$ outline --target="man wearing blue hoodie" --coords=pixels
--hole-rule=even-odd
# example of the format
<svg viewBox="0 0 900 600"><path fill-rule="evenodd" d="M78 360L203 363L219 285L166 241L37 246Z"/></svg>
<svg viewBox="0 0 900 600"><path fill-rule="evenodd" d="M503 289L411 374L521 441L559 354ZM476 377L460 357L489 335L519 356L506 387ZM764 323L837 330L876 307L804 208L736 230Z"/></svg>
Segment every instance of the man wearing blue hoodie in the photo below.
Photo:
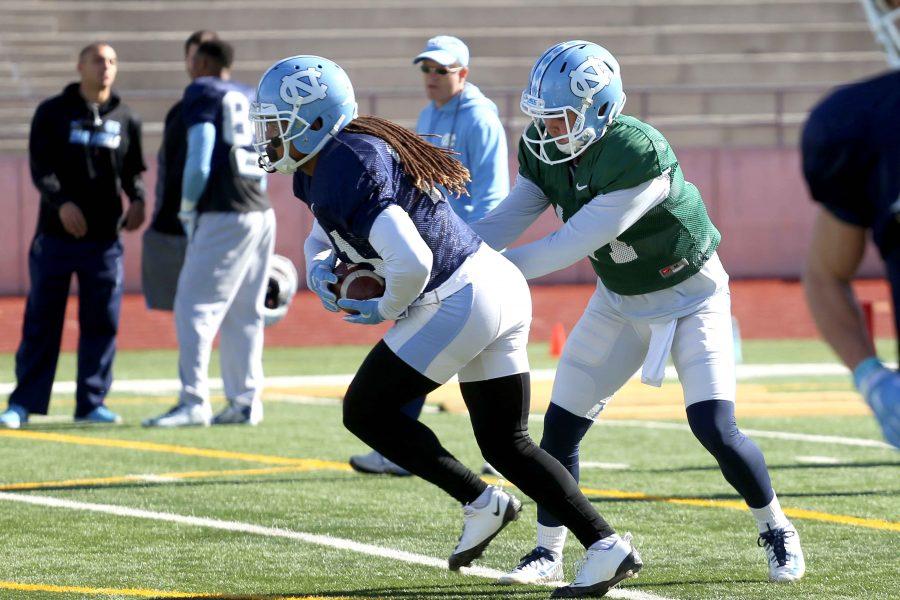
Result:
<svg viewBox="0 0 900 600"><path fill-rule="evenodd" d="M451 205L456 213L468 223L481 219L506 197L509 189L507 144L504 129L500 121L496 105L468 80L469 50L459 38L448 36L430 38L422 52L413 61L422 70L426 94L431 101L420 113L415 130L433 144L459 153L456 158L470 171L471 181L466 185L468 196L451 197Z"/></svg>
<svg viewBox="0 0 900 600"><path fill-rule="evenodd" d="M474 85L468 82L469 49L460 39L450 36L438 36L427 40L424 50L412 60L422 71L426 95L430 101L419 114L416 131L435 146L450 149L459 154L455 157L470 171L471 181L466 185L467 195L453 195L445 192L455 213L468 223L477 221L489 213L509 193L508 153L505 132L498 115L497 106ZM378 474L409 475L407 471L383 457L376 450L367 454L351 456L350 464L357 471ZM418 419L425 401L424 396L407 404L403 409L404 414L414 419Z"/></svg>

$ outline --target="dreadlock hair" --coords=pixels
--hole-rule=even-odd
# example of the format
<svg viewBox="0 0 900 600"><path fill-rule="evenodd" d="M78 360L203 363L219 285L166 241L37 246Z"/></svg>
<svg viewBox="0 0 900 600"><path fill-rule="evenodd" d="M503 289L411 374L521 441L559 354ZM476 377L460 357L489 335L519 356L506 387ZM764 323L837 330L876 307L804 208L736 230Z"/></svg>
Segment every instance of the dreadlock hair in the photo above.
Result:
<svg viewBox="0 0 900 600"><path fill-rule="evenodd" d="M451 150L434 146L415 133L386 119L368 115L356 118L344 128L349 132L366 134L381 138L397 153L403 170L413 181L416 187L427 193L436 185L441 185L452 194L457 195L467 194L465 184L471 179L469 171L454 157L457 153Z"/></svg>

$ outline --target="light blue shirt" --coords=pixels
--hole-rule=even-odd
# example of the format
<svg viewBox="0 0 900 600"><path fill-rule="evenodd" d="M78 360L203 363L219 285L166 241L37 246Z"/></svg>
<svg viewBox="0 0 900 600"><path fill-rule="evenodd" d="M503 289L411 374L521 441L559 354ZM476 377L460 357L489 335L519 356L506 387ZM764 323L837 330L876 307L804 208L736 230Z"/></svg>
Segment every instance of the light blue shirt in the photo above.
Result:
<svg viewBox="0 0 900 600"><path fill-rule="evenodd" d="M440 137L425 137L433 145L451 149L459 153L456 157L470 172L471 180L466 186L468 196L456 197L447 195L453 209L467 224L481 219L509 194L509 172L507 143L504 129L500 121L497 106L473 84L466 83L463 90L439 109L432 101L420 113L416 129L418 134L436 134Z"/></svg>
<svg viewBox="0 0 900 600"><path fill-rule="evenodd" d="M197 123L188 130L188 146L182 185L182 210L195 210L197 203L205 188L210 175L212 154L216 136L215 126L211 123Z"/></svg>

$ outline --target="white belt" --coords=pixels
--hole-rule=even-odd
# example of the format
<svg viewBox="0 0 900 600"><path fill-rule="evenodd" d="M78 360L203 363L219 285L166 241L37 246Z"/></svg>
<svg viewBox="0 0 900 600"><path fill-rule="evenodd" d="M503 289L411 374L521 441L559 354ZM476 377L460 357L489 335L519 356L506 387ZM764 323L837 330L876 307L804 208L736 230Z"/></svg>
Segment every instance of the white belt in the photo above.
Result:
<svg viewBox="0 0 900 600"><path fill-rule="evenodd" d="M410 307L423 306L427 305L438 304L444 299L455 293L470 283L468 280L448 280L435 289L420 295L415 301L410 304Z"/></svg>

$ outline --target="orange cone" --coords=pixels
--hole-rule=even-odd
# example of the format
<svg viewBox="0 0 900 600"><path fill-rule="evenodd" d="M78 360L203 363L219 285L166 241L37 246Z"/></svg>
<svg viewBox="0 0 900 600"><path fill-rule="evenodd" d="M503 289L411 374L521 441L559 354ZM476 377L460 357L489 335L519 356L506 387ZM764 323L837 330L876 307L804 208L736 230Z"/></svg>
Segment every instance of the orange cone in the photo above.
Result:
<svg viewBox="0 0 900 600"><path fill-rule="evenodd" d="M550 344L550 355L557 358L561 356L562 350L566 340L566 332L562 322L556 322L552 328Z"/></svg>

